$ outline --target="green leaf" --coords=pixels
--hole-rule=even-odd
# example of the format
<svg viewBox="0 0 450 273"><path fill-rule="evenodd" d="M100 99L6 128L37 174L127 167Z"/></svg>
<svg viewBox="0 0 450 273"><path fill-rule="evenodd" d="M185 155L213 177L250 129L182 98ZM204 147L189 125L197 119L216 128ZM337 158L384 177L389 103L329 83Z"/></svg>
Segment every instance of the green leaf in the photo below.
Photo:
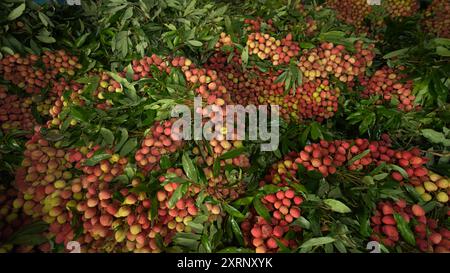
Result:
<svg viewBox="0 0 450 273"><path fill-rule="evenodd" d="M101 128L100 131L101 136L102 134L103 139L107 145L112 145L114 141L114 136L112 132L109 129L105 128Z"/></svg>
<svg viewBox="0 0 450 273"><path fill-rule="evenodd" d="M75 119L79 121L86 122L88 122L89 118L89 115L87 111L83 108L79 106L72 106L70 110L70 115Z"/></svg>
<svg viewBox="0 0 450 273"><path fill-rule="evenodd" d="M40 12L38 12L38 16L41 21L46 28L49 24L50 23L51 23L49 19L44 13Z"/></svg>
<svg viewBox="0 0 450 273"><path fill-rule="evenodd" d="M43 134L43 137L47 140L55 142L56 141L62 140L64 137L64 135L58 130L54 129L45 132L45 134Z"/></svg>
<svg viewBox="0 0 450 273"><path fill-rule="evenodd" d="M191 230L195 233L202 233L204 228L203 224L199 222L195 222L200 218L198 217L196 217L194 221L190 221L187 225L193 229Z"/></svg>
<svg viewBox="0 0 450 273"><path fill-rule="evenodd" d="M362 236L367 237L369 237L372 233L372 231L370 225L369 212L368 214L367 209L365 209L358 218L359 218L360 228L359 227L359 232Z"/></svg>
<svg viewBox="0 0 450 273"><path fill-rule="evenodd" d="M335 40L339 38L343 38L345 37L345 33L341 31L328 31L330 32L322 33L319 35L319 39L323 41L325 40L326 41L331 40Z"/></svg>
<svg viewBox="0 0 450 273"><path fill-rule="evenodd" d="M131 62L127 67L126 74L126 78L128 81L132 81L133 80L134 72L133 68L132 67Z"/></svg>
<svg viewBox="0 0 450 273"><path fill-rule="evenodd" d="M364 116L360 125L359 126L359 132L362 134L369 130L368 129L374 125L376 118L376 114L373 112L368 113L368 115Z"/></svg>
<svg viewBox="0 0 450 273"><path fill-rule="evenodd" d="M216 158L214 161L213 166L213 175L214 177L218 177L220 172L220 159Z"/></svg>
<svg viewBox="0 0 450 273"><path fill-rule="evenodd" d="M233 205L236 206L246 206L252 203L252 202L254 198L253 196L246 196L248 197L244 197L237 200L233 202Z"/></svg>
<svg viewBox="0 0 450 273"><path fill-rule="evenodd" d="M245 46L241 54L241 56L242 63L245 67L248 64L249 54L247 45L246 48Z"/></svg>
<svg viewBox="0 0 450 273"><path fill-rule="evenodd" d="M119 31L115 36L115 51L119 53L119 56L123 58L127 56L128 52L128 31Z"/></svg>
<svg viewBox="0 0 450 273"><path fill-rule="evenodd" d="M197 0L192 0L194 1L189 1L189 3L184 11L184 15L183 16L185 17L191 13L195 10L195 5L196 7Z"/></svg>
<svg viewBox="0 0 450 273"><path fill-rule="evenodd" d="M317 122L312 122L310 126L311 130L311 136L313 140L316 140L320 138L323 139L323 136L321 131L320 126Z"/></svg>
<svg viewBox="0 0 450 273"><path fill-rule="evenodd" d="M315 45L311 43L307 42L301 42L300 44L299 42L300 47L306 49L310 49L315 47Z"/></svg>
<svg viewBox="0 0 450 273"><path fill-rule="evenodd" d="M416 245L416 241L414 235L409 226L402 216L397 213L394 213L394 217L397 224L397 230L398 228L400 234L406 242L412 246L414 246Z"/></svg>
<svg viewBox="0 0 450 273"><path fill-rule="evenodd" d="M121 133L119 142L115 145L115 149L114 152L117 153L122 147L127 140L128 138L128 133L127 129L123 128L119 128L120 133Z"/></svg>
<svg viewBox="0 0 450 273"><path fill-rule="evenodd" d="M450 48L450 39L446 38L436 38L432 40L435 44L445 46L449 46Z"/></svg>
<svg viewBox="0 0 450 273"><path fill-rule="evenodd" d="M306 188L304 185L302 185L295 183L291 183L290 186L297 192L304 193L308 193L307 189Z"/></svg>
<svg viewBox="0 0 450 273"><path fill-rule="evenodd" d="M185 184L181 184L178 186L169 200L168 204L169 208L173 208L176 203L180 200L187 191L188 189L188 185L186 182Z"/></svg>
<svg viewBox="0 0 450 273"><path fill-rule="evenodd" d="M124 14L121 19L121 24L124 25L125 25L126 22L130 20L129 19L133 16L133 7L129 6L131 7L128 7L124 13Z"/></svg>
<svg viewBox="0 0 450 273"><path fill-rule="evenodd" d="M172 166L172 162L171 161L167 155L165 155L161 157L160 162L160 167L163 169L167 169L171 167Z"/></svg>
<svg viewBox="0 0 450 273"><path fill-rule="evenodd" d="M135 149L137 145L137 140L136 138L132 138L127 140L120 151L120 156L123 156L121 157L128 155L131 151Z"/></svg>
<svg viewBox="0 0 450 273"><path fill-rule="evenodd" d="M173 31L176 31L177 30L175 25L171 24L165 24L166 27Z"/></svg>
<svg viewBox="0 0 450 273"><path fill-rule="evenodd" d="M305 129L300 136L299 141L300 141L300 145L305 146L308 139L308 136L310 132L311 128L311 127L307 126L309 127L306 127Z"/></svg>
<svg viewBox="0 0 450 273"><path fill-rule="evenodd" d="M23 245L33 246L42 244L48 241L48 240L45 236L38 234L25 234L17 237L9 242L10 244Z"/></svg>
<svg viewBox="0 0 450 273"><path fill-rule="evenodd" d="M432 129L422 129L421 131L422 135L430 141L430 142L440 144L445 144L443 143L449 144L444 146L450 146L450 144L447 143L445 136L442 132L438 132Z"/></svg>
<svg viewBox="0 0 450 273"><path fill-rule="evenodd" d="M347 253L347 251L345 245L341 242L343 241L336 241L335 240L334 245L339 252L342 253Z"/></svg>
<svg viewBox="0 0 450 273"><path fill-rule="evenodd" d="M116 81L126 88L125 93L129 98L135 102L139 100L138 99L136 92L135 87L124 78L117 74L118 73L107 72L107 74L113 78Z"/></svg>
<svg viewBox="0 0 450 273"><path fill-rule="evenodd" d="M226 248L221 250L216 253L254 253L254 250L245 248L232 247L228 247Z"/></svg>
<svg viewBox="0 0 450 273"><path fill-rule="evenodd" d="M91 33L86 33L82 35L83 36L78 37L76 41L75 42L75 47L78 48L82 46L86 40L87 38L90 34Z"/></svg>
<svg viewBox="0 0 450 273"><path fill-rule="evenodd" d="M230 220L233 233L239 244L240 245L244 245L244 241L242 232L239 226L239 225L233 217L231 217Z"/></svg>
<svg viewBox="0 0 450 273"><path fill-rule="evenodd" d="M373 185L374 183L374 178L371 176L367 176L369 175L365 176L360 180L365 184L368 185Z"/></svg>
<svg viewBox="0 0 450 273"><path fill-rule="evenodd" d="M436 49L436 53L441 56L448 57L450 57L450 50L442 46L437 46Z"/></svg>
<svg viewBox="0 0 450 273"><path fill-rule="evenodd" d="M347 164L349 166L351 165L356 161L361 159L370 153L370 149L368 149L350 159Z"/></svg>
<svg viewBox="0 0 450 273"><path fill-rule="evenodd" d="M323 202L332 209L331 210L336 212L343 213L347 213L351 212L351 209L343 203L340 201L333 199L327 199L323 200Z"/></svg>
<svg viewBox="0 0 450 273"><path fill-rule="evenodd" d="M45 43L54 43L56 42L55 38L54 38L50 36L41 35L37 35L36 38L42 42Z"/></svg>
<svg viewBox="0 0 450 273"><path fill-rule="evenodd" d="M280 187L276 185L270 184L263 186L261 190L263 192L266 194L276 193L276 192L280 191Z"/></svg>
<svg viewBox="0 0 450 273"><path fill-rule="evenodd" d="M390 174L386 173L383 173L375 175L373 177L374 180L379 181L384 179Z"/></svg>
<svg viewBox="0 0 450 273"><path fill-rule="evenodd" d="M189 179L191 179L193 182L198 183L198 172L192 161L189 157L187 153L185 152L182 157L182 164L184 171Z"/></svg>
<svg viewBox="0 0 450 273"><path fill-rule="evenodd" d="M296 225L301 227L305 229L310 229L310 227L311 223L305 218L302 216L300 216L300 217L293 221L290 225Z"/></svg>
<svg viewBox="0 0 450 273"><path fill-rule="evenodd" d="M27 4L23 3L21 4L10 12L7 18L7 20L11 21L16 19L22 15L26 7L26 5Z"/></svg>
<svg viewBox="0 0 450 273"><path fill-rule="evenodd" d="M9 237L8 241L14 239L19 236L26 235L33 235L41 233L47 230L48 230L49 225L46 223L42 221L37 221L39 222L34 222L23 227L18 230Z"/></svg>
<svg viewBox="0 0 450 273"><path fill-rule="evenodd" d="M335 239L331 237L319 237L315 238L312 238L303 243L303 244L299 247L303 249L305 248L309 248L313 247L327 244L331 243L335 241Z"/></svg>
<svg viewBox="0 0 450 273"><path fill-rule="evenodd" d="M426 213L428 213L437 207L440 207L441 205L441 203L437 201L430 201L428 202L422 206L422 207ZM417 200L419 200L418 198Z"/></svg>
<svg viewBox="0 0 450 273"><path fill-rule="evenodd" d="M401 167L396 165L391 164L387 166L391 167L390 168L394 170L399 172L405 179L408 179L409 177L406 171Z"/></svg>
<svg viewBox="0 0 450 273"><path fill-rule="evenodd" d="M383 56L384 59L389 59L395 57L401 56L403 55L411 49L409 48L404 48L402 49L396 50L389 53Z"/></svg>
<svg viewBox="0 0 450 273"><path fill-rule="evenodd" d="M223 203L222 206L228 214L229 214L234 217L241 219L245 218L245 215L244 215L239 211L235 208L225 203Z"/></svg>
<svg viewBox="0 0 450 273"><path fill-rule="evenodd" d="M104 153L102 154L95 155L88 159L84 162L84 165L89 166L93 166L97 164L101 161L105 159L108 159L112 156L109 154Z"/></svg>
<svg viewBox="0 0 450 273"><path fill-rule="evenodd" d="M254 201L253 199L253 204L256 211L259 215L263 217L266 221L271 222L271 217L269 212L267 208L262 203L259 198L255 197Z"/></svg>
<svg viewBox="0 0 450 273"><path fill-rule="evenodd" d="M243 147L239 148L237 148L229 151L223 154L219 157L220 160L224 160L234 158L244 153L247 150Z"/></svg>
<svg viewBox="0 0 450 273"><path fill-rule="evenodd" d="M187 41L187 43L195 47L200 47L204 44L203 43L197 40L191 40Z"/></svg>
<svg viewBox="0 0 450 273"><path fill-rule="evenodd" d="M197 239L195 239L182 237L178 236L182 233L177 233L173 240L175 244L188 248L189 250L198 252L198 248L199 244L198 240L201 238Z"/></svg>
<svg viewBox="0 0 450 273"><path fill-rule="evenodd" d="M10 47L4 46L0 48L1 51L7 53L5 54L13 55L14 53L14 52Z"/></svg>
<svg viewBox="0 0 450 273"><path fill-rule="evenodd" d="M202 245L207 253L212 253L211 241L210 243L208 236L205 234L203 234L201 238L201 241Z"/></svg>

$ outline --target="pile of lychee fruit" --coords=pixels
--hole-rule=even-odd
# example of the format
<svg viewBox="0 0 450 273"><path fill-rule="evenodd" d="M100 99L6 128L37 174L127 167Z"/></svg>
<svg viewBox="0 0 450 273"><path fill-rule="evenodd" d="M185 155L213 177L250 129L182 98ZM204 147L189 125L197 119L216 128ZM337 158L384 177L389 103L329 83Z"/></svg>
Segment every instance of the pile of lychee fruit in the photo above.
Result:
<svg viewBox="0 0 450 273"><path fill-rule="evenodd" d="M343 45L335 45L332 43L323 42L320 46L310 49L311 50L304 49L299 61L299 67L303 74L303 79L312 81L318 78L328 79L332 75L342 82L351 82L360 75L364 74L367 68L371 66L374 58L374 44L367 45L360 41L355 41L354 46L356 51L353 53L347 51Z"/></svg>
<svg viewBox="0 0 450 273"><path fill-rule="evenodd" d="M420 8L419 1L415 0L383 0L382 5L387 12L388 14L391 18L406 17L412 16L417 13L418 9Z"/></svg>
<svg viewBox="0 0 450 273"><path fill-rule="evenodd" d="M65 78L61 78L56 82L55 81L50 93L55 94L56 98L53 103L48 112L51 118L47 123L47 126L51 127L54 126L58 126L61 124L61 120L59 117L59 115L63 109L63 107L67 107L70 103L78 105L83 105L85 101L81 99L79 95L83 89L83 85L72 80L66 80ZM75 125L76 120L71 121L71 125Z"/></svg>
<svg viewBox="0 0 450 273"><path fill-rule="evenodd" d="M63 149L57 148L46 140L37 131L31 139L27 142L21 169L16 172L16 185L19 189L19 193L13 204L17 208L21 208L24 214L30 216L34 219L40 219L50 224L53 223L65 231L62 233L55 233L57 243L67 242L71 240L74 236L73 232L69 234L71 230L70 225L70 220L72 216L72 212L67 209L74 203L71 183L76 183L77 179L73 177L71 170L72 166L68 159L68 153Z"/></svg>
<svg viewBox="0 0 450 273"><path fill-rule="evenodd" d="M367 0L330 0L326 1L326 6L336 11L337 19L343 21L348 24L354 26L357 31L362 32L367 30L367 28L364 21L371 12L372 8L367 2Z"/></svg>
<svg viewBox="0 0 450 273"><path fill-rule="evenodd" d="M295 240L286 238L286 234L290 231L297 232L301 230L298 226L292 226L291 223L301 216L300 206L303 201L303 198L296 194L294 190L290 189L286 190L280 190L275 193L266 195L261 198L261 202L269 212L270 218L270 222L269 220L255 214L252 214L241 223L241 226L247 245L255 249L256 253L272 253L276 252L280 249L279 244L291 249L297 247L297 244Z"/></svg>
<svg viewBox="0 0 450 273"><path fill-rule="evenodd" d="M414 103L416 99L412 92L413 86L413 80L406 79L407 75L401 74L402 66L397 70L388 67L384 67L375 71L371 78L360 77L360 84L366 88L362 91L361 96L367 98L374 95L380 95L380 100L376 103L391 102L396 101L398 109L404 111L411 111L419 108L419 106Z"/></svg>
<svg viewBox="0 0 450 273"><path fill-rule="evenodd" d="M4 185L0 185L0 249L0 253L12 252L14 245L9 243L2 244L3 242L7 242L15 232L33 222L30 216L24 214L21 208L19 203L15 200L18 193L17 189L11 187L7 187ZM19 252L26 252L31 247L23 245L13 250Z"/></svg>
<svg viewBox="0 0 450 273"><path fill-rule="evenodd" d="M269 171L259 185L261 187L267 184L274 184L280 187L287 187L292 184L302 183L302 178L297 175L300 164L308 171L318 171L325 177L337 173L339 168L344 168L352 171L357 170L368 170L370 166L378 166L383 163L397 164L406 170L408 180L399 172L395 171L391 173L392 179L414 185L418 191L425 188L435 192L439 189L439 202L448 203L448 196L445 200L443 195L448 187L448 180L444 177L427 170L424 166L427 160L420 156L420 149L413 149L405 151L390 149L390 139L384 134L382 141L370 141L366 139L322 141L308 145L299 153L293 152L288 153L283 160L273 164ZM387 201L380 202L371 221L373 232L371 239L379 241L388 247L393 247L402 241L393 213L398 213L407 223L411 222L417 247L424 252L448 252L450 247L449 242L449 231L435 220L425 216L425 211L419 204L409 205L403 199L394 203ZM258 216L254 221L259 229L251 230L249 245L253 244L257 251L266 252L272 247L278 251L278 244L263 243L265 239L270 238L266 235L261 235L261 222L267 224L262 217ZM267 199L262 203L276 203L279 196L273 194L263 197ZM349 165L349 160L366 150L370 151L364 156ZM243 223L242 229L250 232L248 220ZM283 214L273 213L275 218ZM423 201L430 201L431 197ZM274 208L281 208L278 204Z"/></svg>
<svg viewBox="0 0 450 273"><path fill-rule="evenodd" d="M250 32L260 32L263 26L269 31L274 31L273 21L272 19L268 19L267 21L264 20L260 17L256 17L255 19L247 18L243 20L244 25L245 29L246 30Z"/></svg>
<svg viewBox="0 0 450 273"><path fill-rule="evenodd" d="M266 33L254 32L256 33L251 33L248 37L246 45L248 46L248 50L250 55L254 54L258 56L262 60L266 59L270 59L273 65L285 64L290 62L291 58L297 56L300 50L299 44L293 41L292 34L287 34L286 37L281 40L278 40Z"/></svg>
<svg viewBox="0 0 450 273"><path fill-rule="evenodd" d="M370 238L377 241L388 247L395 247L403 238L400 229L405 227L399 227L393 214L398 214L407 224L414 236L408 240L414 239L416 244L420 251L425 252L448 253L450 250L450 231L444 227L439 228L436 220L427 217L424 209L418 204L408 205L405 200L400 199L394 203L388 200L379 202L374 214L370 219L373 232Z"/></svg>
<svg viewBox="0 0 450 273"><path fill-rule="evenodd" d="M151 68L154 67L161 71L165 71L166 73L170 73L170 68L168 65L167 61L163 60L164 59L160 57L155 54L150 55L152 56L146 56L141 59L137 60L133 60L131 64L134 73L133 76L133 80L135 81L144 78L150 78L152 77L152 73ZM124 68L124 73L126 73L128 68ZM173 66L178 66L174 64L173 64ZM123 74L122 72L122 76L126 76Z"/></svg>
<svg viewBox="0 0 450 273"><path fill-rule="evenodd" d="M248 69L247 71L243 71L239 67L241 64L241 60L238 56L234 55L229 63L227 60L227 55L222 53L216 53L208 59L207 67L216 71L217 71L217 76L224 88L231 97L229 98L235 103L245 105L258 105L258 94L264 90L268 93L270 88L274 89L279 88L281 92L282 90L283 83L273 84L275 72L271 70L265 73L262 72L256 69Z"/></svg>
<svg viewBox="0 0 450 273"><path fill-rule="evenodd" d="M346 168L350 170L360 170L367 167L372 164L379 164L386 160L390 161L389 155L391 150L388 146L388 142L383 140L379 141L370 141L366 139L356 139L354 140L341 140L325 141L323 140L318 143L314 143L305 146L303 150L298 154L294 161L295 163L303 165L307 171L315 170L319 172L325 177L336 172L337 168L347 165ZM367 150L371 151L361 158L348 165L346 163L356 156Z"/></svg>
<svg viewBox="0 0 450 273"><path fill-rule="evenodd" d="M429 170L428 171L427 175L420 180L416 180L416 183L410 182L414 185L417 192L421 197L423 201L427 202L433 199L437 200L439 202L444 203L448 203L449 199L450 189L450 181L448 177L444 177Z"/></svg>
<svg viewBox="0 0 450 273"><path fill-rule="evenodd" d="M450 2L446 0L433 0L431 4L427 8L424 15L423 23L427 31L435 34L436 36L444 38L450 38Z"/></svg>
<svg viewBox="0 0 450 273"><path fill-rule="evenodd" d="M416 148L405 151L392 149L390 140L387 135L383 135L383 140L377 141L369 141L368 139L340 140L336 140L328 141L322 140L318 143L312 143L306 146L298 153L290 153L286 155L284 160L273 165L270 172L260 184L271 183L282 185L287 185L289 181L299 182L296 177L297 165L301 165L308 171L317 171L325 177L332 174L336 173L337 169L343 167L350 171L365 170L378 166L383 163L394 164L401 166L405 171L406 178L398 171L392 171L391 176L393 180L403 183L408 183L414 185L419 185L428 179L428 171L425 165L428 160L420 155L420 150ZM352 158L366 152L364 156L356 160ZM352 161L350 165L348 161Z"/></svg>
<svg viewBox="0 0 450 273"><path fill-rule="evenodd" d="M216 44L215 47L217 51L225 46L232 46L233 44L232 40L230 35L225 33L226 32L221 32L220 35L219 39Z"/></svg>
<svg viewBox="0 0 450 273"><path fill-rule="evenodd" d="M77 70L83 67L78 62L78 58L67 53L63 50L56 51L44 51L41 56L30 54L22 57L19 54L9 55L0 60L0 75L6 80L23 89L30 94L39 94L43 88L48 87L52 82L56 80L57 76L64 75L73 76Z"/></svg>
<svg viewBox="0 0 450 273"><path fill-rule="evenodd" d="M176 132L172 132L172 126L175 119L167 120L163 122L155 122L153 126L151 127L149 132L142 142L141 147L135 154L135 158L137 165L147 172L152 170L159 169L159 164L162 156L174 153L183 146L183 141L180 136L176 135L175 136Z"/></svg>
<svg viewBox="0 0 450 273"><path fill-rule="evenodd" d="M36 122L31 110L32 102L31 98L21 97L18 95L13 94L9 94L6 86L0 85L0 113L1 129L6 132L13 129L32 130Z"/></svg>
<svg viewBox="0 0 450 273"><path fill-rule="evenodd" d="M222 55L216 55L210 58L211 65L217 68L219 78L231 96L232 101L245 105L276 105L280 106L280 116L286 120L298 122L308 119L314 119L320 121L332 117L338 109L338 99L340 95L339 88L331 86L329 79L317 79L305 82L301 85L286 91L284 82L276 80L281 72L270 70L266 72L262 72L256 68L249 69L246 71L241 71L233 65L235 60L233 58L233 63L226 63L226 57Z"/></svg>

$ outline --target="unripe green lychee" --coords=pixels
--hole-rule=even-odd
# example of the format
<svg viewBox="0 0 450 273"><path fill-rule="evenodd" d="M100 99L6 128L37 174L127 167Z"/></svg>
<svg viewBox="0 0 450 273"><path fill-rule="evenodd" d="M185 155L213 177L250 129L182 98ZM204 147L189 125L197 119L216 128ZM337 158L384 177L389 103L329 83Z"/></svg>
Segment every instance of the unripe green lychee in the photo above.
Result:
<svg viewBox="0 0 450 273"><path fill-rule="evenodd" d="M431 195L427 193L423 193L421 196L422 200L426 202L430 201L432 198L432 196Z"/></svg>
<svg viewBox="0 0 450 273"><path fill-rule="evenodd" d="M447 193L443 192L439 192L436 196L436 198L439 202L443 203L447 203L449 201L449 197L448 197Z"/></svg>
<svg viewBox="0 0 450 273"><path fill-rule="evenodd" d="M436 184L439 188L444 189L448 188L449 184L449 180L447 179L441 179L437 181Z"/></svg>
<svg viewBox="0 0 450 273"><path fill-rule="evenodd" d="M427 182L424 182L424 186L426 190L426 191L431 192L433 192L437 190L439 188L436 186L437 185L429 181L425 181Z"/></svg>

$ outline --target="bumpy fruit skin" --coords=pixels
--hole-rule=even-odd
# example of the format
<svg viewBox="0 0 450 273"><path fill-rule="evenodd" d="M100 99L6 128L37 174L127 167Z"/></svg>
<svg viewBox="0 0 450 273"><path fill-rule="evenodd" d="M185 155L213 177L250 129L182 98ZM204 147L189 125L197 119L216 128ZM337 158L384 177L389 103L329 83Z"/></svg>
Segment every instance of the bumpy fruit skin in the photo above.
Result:
<svg viewBox="0 0 450 273"><path fill-rule="evenodd" d="M262 60L270 58L274 66L281 64L289 63L291 58L297 56L299 52L300 48L298 43L292 41L292 34L288 34L285 38L281 40L277 40L273 37L268 34L256 32L257 33L251 33L248 37L247 43L248 49L250 55L254 54L258 56Z"/></svg>
<svg viewBox="0 0 450 273"><path fill-rule="evenodd" d="M383 2L382 0L382 5L388 13L391 18L406 17L408 17L413 15L419 10L420 4L419 6L419 1L415 0L384 0Z"/></svg>
<svg viewBox="0 0 450 273"><path fill-rule="evenodd" d="M273 194L268 194L261 198L262 204L266 207L270 214L271 220L269 221L260 216L258 216L253 213L243 221L241 225L246 243L250 247L255 248L256 253L270 253L277 252L279 248L277 240L286 247L296 247L296 242L292 239L285 239L286 233L290 232L296 234L302 230L297 226L292 227L288 225L301 216L300 204L304 201L301 197L297 195L293 189L289 189L285 191L281 190Z"/></svg>
<svg viewBox="0 0 450 273"><path fill-rule="evenodd" d="M449 177L444 177L429 170L428 170L426 175L422 177L418 180L411 181L415 187L416 192L420 195L423 201L427 202L434 199L444 204L448 203L449 199L448 195L449 183Z"/></svg>
<svg viewBox="0 0 450 273"><path fill-rule="evenodd" d="M403 66L396 70L386 67L384 67L376 71L369 79L365 77L360 77L359 80L362 86L366 87L361 94L364 99L375 95L381 96L381 99L376 103L380 104L384 102L390 102L394 99L398 101L397 107L399 110L406 111L419 110L420 106L415 104L416 97L412 94L413 84L412 80L405 80L408 76L401 73Z"/></svg>
<svg viewBox="0 0 450 273"><path fill-rule="evenodd" d="M433 0L431 4L427 8L424 14L423 24L426 30L434 34L439 37L446 38L450 38L450 2L446 0Z"/></svg>
<svg viewBox="0 0 450 273"><path fill-rule="evenodd" d="M32 100L29 98L22 98L17 95L9 94L6 86L0 85L0 119L1 125L0 129L6 132L14 129L31 130L37 123L34 118L31 110Z"/></svg>
<svg viewBox="0 0 450 273"><path fill-rule="evenodd" d="M425 213L424 209L420 206L416 204L412 206L412 211L414 215L414 216L418 217L426 215L425 214Z"/></svg>
<svg viewBox="0 0 450 273"><path fill-rule="evenodd" d="M39 56L32 54L21 56L19 54L9 55L0 60L0 75L5 79L30 94L39 94L42 88L46 88L54 82L56 81L57 77L62 76L70 77L74 75L76 70L80 69L82 66L78 62L78 58L67 53L63 50L52 51L46 50Z"/></svg>
<svg viewBox="0 0 450 273"><path fill-rule="evenodd" d="M436 220L427 217L425 212L419 204L408 205L405 200L400 200L394 204L390 201L385 200L378 203L376 210L370 220L373 232L370 239L383 243L386 247L395 247L402 239L398 230L396 220L392 216L393 212L398 214L411 226L416 242L416 247L423 252L448 252L450 248L443 238L448 238L449 235L447 230L443 228L439 229Z"/></svg>
<svg viewBox="0 0 450 273"><path fill-rule="evenodd" d="M337 15L337 19L345 22L346 23L354 26L358 32L363 32L367 31L367 26L365 26L364 21L371 12L372 8L367 2L367 0L326 0L326 6L331 8L336 11Z"/></svg>
<svg viewBox="0 0 450 273"><path fill-rule="evenodd" d="M354 53L348 52L344 45L336 45L332 43L323 43L318 47L307 50L305 49L299 60L299 67L303 74L303 79L306 81L312 81L318 78L327 79L333 74L339 81L347 83L353 82L358 76L363 75L367 68L372 65L375 54L373 51L375 44L366 44L359 40L354 43L355 51Z"/></svg>
<svg viewBox="0 0 450 273"><path fill-rule="evenodd" d="M28 250L30 247L27 246L28 249L18 247L12 244L7 243L7 242L16 230L23 228L33 222L33 217L24 213L23 210L24 206L29 206L29 202L18 196L20 192L15 188L10 186L2 184L0 187L0 221L2 224L0 227L0 250L2 253L13 252L18 252Z"/></svg>
<svg viewBox="0 0 450 273"><path fill-rule="evenodd" d="M167 155L174 153L182 147L184 142L178 135L171 131L173 123L176 120L174 119L161 122L155 122L151 128L149 133L144 139L141 145L141 149L137 151L135 155L135 159L139 167L143 168L143 170L147 172L159 169L159 164L162 156ZM181 134L183 132L177 132Z"/></svg>
<svg viewBox="0 0 450 273"><path fill-rule="evenodd" d="M289 180L293 179L298 180L295 176L298 168L297 164L301 164L308 171L319 171L324 177L336 173L337 169L346 165L347 162L360 153L360 151L369 150L369 153L359 160L355 160L352 164L345 167L349 170L360 170L369 168L382 163L390 163L399 164L404 161L403 165L407 170L408 183L415 185L421 185L422 181L427 180L427 171L424 165L428 159L420 157L420 150L414 148L408 151L397 151L390 148L390 140L387 135L383 135L384 141L370 141L366 139L323 141L305 146L303 150L298 153L289 153L285 158L285 162L280 162L272 165L270 172L260 184L270 183L283 185L287 185ZM403 175L398 172L392 172L391 177L395 180L405 184ZM407 157L410 161L405 161Z"/></svg>
<svg viewBox="0 0 450 273"><path fill-rule="evenodd" d="M440 192L436 195L436 199L440 202L443 203L447 203L449 201L449 197L447 193L445 192Z"/></svg>

